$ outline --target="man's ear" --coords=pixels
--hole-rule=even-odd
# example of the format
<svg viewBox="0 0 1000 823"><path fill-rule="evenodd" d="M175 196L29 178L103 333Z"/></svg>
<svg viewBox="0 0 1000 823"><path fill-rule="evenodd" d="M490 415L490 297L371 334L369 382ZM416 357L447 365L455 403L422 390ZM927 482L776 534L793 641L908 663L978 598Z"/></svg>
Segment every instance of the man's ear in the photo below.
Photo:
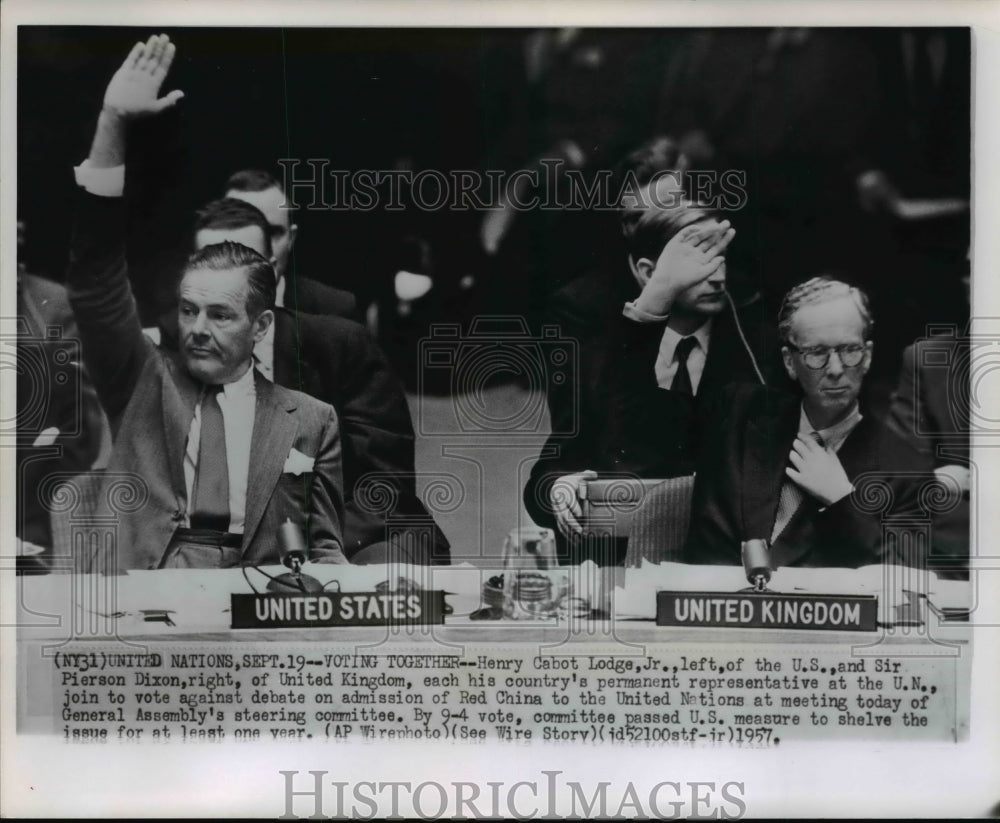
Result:
<svg viewBox="0 0 1000 823"><path fill-rule="evenodd" d="M630 253L628 257L629 267L640 288L644 288L649 281L655 268L655 262L647 258L639 258L636 262Z"/></svg>
<svg viewBox="0 0 1000 823"><path fill-rule="evenodd" d="M297 232L298 228L297 224L291 224L289 227L289 250L293 249L297 236Z"/></svg>
<svg viewBox="0 0 1000 823"><path fill-rule="evenodd" d="M873 355L873 341L866 341L865 345L866 353L861 365L862 369L862 375L866 375L870 368Z"/></svg>
<svg viewBox="0 0 1000 823"><path fill-rule="evenodd" d="M255 319L253 328L255 344L260 342L266 334L274 321L274 312L271 310L265 310Z"/></svg>
<svg viewBox="0 0 1000 823"><path fill-rule="evenodd" d="M797 381L797 376L793 364L791 351L787 346L783 346L781 350L783 363L790 380Z"/></svg>

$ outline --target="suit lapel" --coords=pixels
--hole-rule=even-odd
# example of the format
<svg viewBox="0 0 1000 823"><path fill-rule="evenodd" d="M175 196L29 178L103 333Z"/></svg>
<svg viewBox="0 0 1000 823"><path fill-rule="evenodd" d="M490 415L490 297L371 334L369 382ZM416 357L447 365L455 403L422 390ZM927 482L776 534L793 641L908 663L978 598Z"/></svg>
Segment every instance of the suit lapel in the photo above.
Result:
<svg viewBox="0 0 1000 823"><path fill-rule="evenodd" d="M815 533L815 518L819 505L815 499L805 494L803 502L777 540L772 552L773 566L792 566L817 546L821 542ZM864 417L846 439L837 454L848 478L852 479L872 466L877 464L875 428L870 417Z"/></svg>
<svg viewBox="0 0 1000 823"><path fill-rule="evenodd" d="M783 399L775 405L765 409L763 414L748 421L743 459L743 533L746 538L761 537L769 538L776 518L780 490L784 481L789 452L796 435L799 404L791 398Z"/></svg>
<svg viewBox="0 0 1000 823"><path fill-rule="evenodd" d="M297 419L291 414L297 407L295 401L286 395L279 395L272 383L255 371L256 404L247 490L243 547L249 546L260 523L262 516L276 486L298 430Z"/></svg>

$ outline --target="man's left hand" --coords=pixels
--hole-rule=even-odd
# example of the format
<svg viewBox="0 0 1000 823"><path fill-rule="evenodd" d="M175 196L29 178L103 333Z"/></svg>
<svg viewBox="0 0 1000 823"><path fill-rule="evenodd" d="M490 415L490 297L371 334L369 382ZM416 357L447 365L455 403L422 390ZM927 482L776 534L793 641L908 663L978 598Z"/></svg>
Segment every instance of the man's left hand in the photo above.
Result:
<svg viewBox="0 0 1000 823"><path fill-rule="evenodd" d="M824 506L829 506L850 494L854 490L836 454L820 445L811 438L804 438L798 435L789 456L790 465L786 470L786 475L805 492L815 498Z"/></svg>

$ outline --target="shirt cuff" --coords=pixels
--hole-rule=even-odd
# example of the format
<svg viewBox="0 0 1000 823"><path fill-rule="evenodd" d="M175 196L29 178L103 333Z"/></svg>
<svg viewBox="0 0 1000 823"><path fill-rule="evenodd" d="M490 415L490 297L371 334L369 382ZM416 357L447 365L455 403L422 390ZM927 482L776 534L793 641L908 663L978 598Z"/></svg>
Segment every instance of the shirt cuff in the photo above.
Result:
<svg viewBox="0 0 1000 823"><path fill-rule="evenodd" d="M120 165L107 168L93 168L87 158L78 166L74 167L74 173L77 185L94 195L105 197L123 197L125 165Z"/></svg>
<svg viewBox="0 0 1000 823"><path fill-rule="evenodd" d="M666 322L669 318L670 314L657 315L646 312L636 307L634 302L629 301L624 304L622 313L624 317L635 322L649 324Z"/></svg>

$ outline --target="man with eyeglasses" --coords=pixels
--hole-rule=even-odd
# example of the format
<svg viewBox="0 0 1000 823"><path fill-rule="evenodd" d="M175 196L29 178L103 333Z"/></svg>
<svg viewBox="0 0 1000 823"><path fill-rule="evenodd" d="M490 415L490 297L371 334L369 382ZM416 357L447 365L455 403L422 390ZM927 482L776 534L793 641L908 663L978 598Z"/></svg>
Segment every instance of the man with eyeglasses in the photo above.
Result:
<svg viewBox="0 0 1000 823"><path fill-rule="evenodd" d="M930 467L922 456L859 406L859 395L872 358L872 318L867 299L859 289L829 277L816 277L793 288L784 298L778 321L785 370L802 391L798 394L780 393L764 387L742 386L733 391L713 429L719 433L696 476L691 528L686 547L687 562L713 564L740 564L742 541L759 538L770 541L772 566L859 567L887 559L883 552L881 515L864 510L853 496L855 479L872 471L886 481L893 511L899 513L913 506L920 484L930 478Z"/></svg>

